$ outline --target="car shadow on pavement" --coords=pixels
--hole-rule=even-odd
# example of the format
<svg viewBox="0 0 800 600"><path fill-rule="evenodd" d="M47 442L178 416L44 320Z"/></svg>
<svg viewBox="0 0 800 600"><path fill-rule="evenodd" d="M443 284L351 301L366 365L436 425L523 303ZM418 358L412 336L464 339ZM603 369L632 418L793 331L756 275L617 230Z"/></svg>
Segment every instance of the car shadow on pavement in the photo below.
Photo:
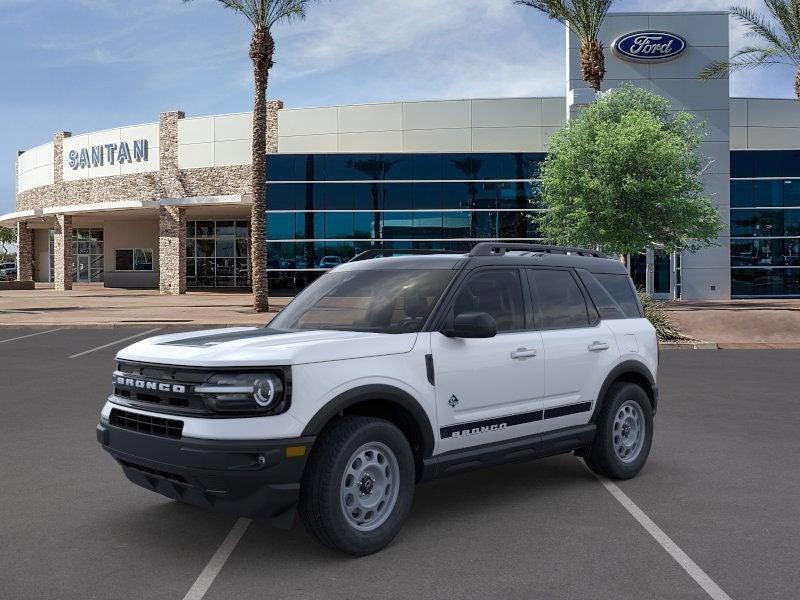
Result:
<svg viewBox="0 0 800 600"><path fill-rule="evenodd" d="M470 523L482 522L488 527L506 527L508 522L501 516L506 512L533 512L539 503L546 505L556 513L563 498L581 497L588 488L598 491L597 481L580 460L568 455L560 457L479 470L418 485L409 517L397 537L387 549L375 557L394 548L425 543L433 538L459 537L458 530ZM236 554L246 552L262 558L268 557L276 569L281 562L292 563L299 561L310 567L334 564L353 560L352 558L322 546L306 533L297 518L292 529L287 531L273 528L266 522L254 521Z"/></svg>

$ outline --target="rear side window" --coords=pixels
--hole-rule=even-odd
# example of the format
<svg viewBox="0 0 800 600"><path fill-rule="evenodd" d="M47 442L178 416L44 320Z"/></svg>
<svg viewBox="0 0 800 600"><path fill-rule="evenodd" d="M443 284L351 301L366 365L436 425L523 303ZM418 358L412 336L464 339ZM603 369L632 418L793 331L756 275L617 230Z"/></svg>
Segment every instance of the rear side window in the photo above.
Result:
<svg viewBox="0 0 800 600"><path fill-rule="evenodd" d="M534 305L538 312L540 320L538 324L540 329L562 329L586 327L590 326L589 315L584 297L577 283L569 271L537 269L528 270L533 286L532 293L534 300Z"/></svg>
<svg viewBox="0 0 800 600"><path fill-rule="evenodd" d="M608 274L596 273L592 275L603 287L613 299L623 312L626 318L642 318L640 306L628 276L624 274Z"/></svg>
<svg viewBox="0 0 800 600"><path fill-rule="evenodd" d="M584 270L578 270L577 272L581 280L585 286L599 314L600 318L605 320L620 319L626 318L624 310L599 281L595 277L594 275Z"/></svg>

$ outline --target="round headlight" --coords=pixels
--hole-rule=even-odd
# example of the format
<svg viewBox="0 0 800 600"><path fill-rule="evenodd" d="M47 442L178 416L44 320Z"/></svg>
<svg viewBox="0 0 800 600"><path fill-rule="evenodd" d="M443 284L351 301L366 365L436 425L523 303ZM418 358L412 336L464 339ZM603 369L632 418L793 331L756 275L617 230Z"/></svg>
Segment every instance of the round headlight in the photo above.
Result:
<svg viewBox="0 0 800 600"><path fill-rule="evenodd" d="M265 408L270 408L278 403L282 396L282 384L279 378L272 375L266 375L255 380L253 386L253 398L258 405Z"/></svg>

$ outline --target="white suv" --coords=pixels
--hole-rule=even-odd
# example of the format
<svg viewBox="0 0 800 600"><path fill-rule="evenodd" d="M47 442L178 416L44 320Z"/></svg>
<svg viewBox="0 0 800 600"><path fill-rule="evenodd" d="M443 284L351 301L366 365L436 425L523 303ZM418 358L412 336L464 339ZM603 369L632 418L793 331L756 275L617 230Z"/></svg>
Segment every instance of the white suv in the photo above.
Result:
<svg viewBox="0 0 800 600"><path fill-rule="evenodd" d="M98 440L134 483L181 501L246 516L271 518L277 525L290 526L296 509L308 530L327 546L358 556L374 552L388 544L400 529L411 507L415 483L484 466L571 452L581 456L593 471L614 478L632 478L643 466L649 454L658 396L656 382L658 347L654 327L644 318L632 283L623 265L594 251L524 244L478 244L470 253L378 257L383 251L370 251L322 276L299 295L265 328L236 328L165 335L141 341L122 350L97 432Z"/></svg>

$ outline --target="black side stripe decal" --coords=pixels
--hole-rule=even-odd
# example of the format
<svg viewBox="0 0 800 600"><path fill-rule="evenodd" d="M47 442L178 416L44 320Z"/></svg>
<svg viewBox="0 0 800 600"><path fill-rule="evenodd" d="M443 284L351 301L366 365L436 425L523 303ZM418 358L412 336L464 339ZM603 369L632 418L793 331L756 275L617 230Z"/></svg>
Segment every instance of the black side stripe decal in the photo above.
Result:
<svg viewBox="0 0 800 600"><path fill-rule="evenodd" d="M440 428L440 435L441 439L474 435L505 428L511 426L517 425L553 418L590 411L591 407L590 401L576 404L563 406L542 410L495 418L458 424Z"/></svg>
<svg viewBox="0 0 800 600"><path fill-rule="evenodd" d="M589 411L591 407L591 403L589 402L575 404L562 406L546 409L544 417L546 419L570 415Z"/></svg>
<svg viewBox="0 0 800 600"><path fill-rule="evenodd" d="M490 419L459 424L446 427L440 428L440 432L441 438L457 437L477 434L516 425L543 420L543 411L540 410L532 412Z"/></svg>

